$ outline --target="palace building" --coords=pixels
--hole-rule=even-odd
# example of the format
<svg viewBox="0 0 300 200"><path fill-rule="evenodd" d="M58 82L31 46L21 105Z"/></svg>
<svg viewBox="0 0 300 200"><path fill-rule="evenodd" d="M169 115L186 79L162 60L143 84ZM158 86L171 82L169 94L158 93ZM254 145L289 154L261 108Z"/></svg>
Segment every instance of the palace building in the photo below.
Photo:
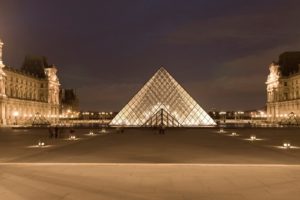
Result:
<svg viewBox="0 0 300 200"><path fill-rule="evenodd" d="M58 120L59 112L59 104L60 106L59 98L60 84L57 75L57 71L56 66L48 65L44 57L26 57L22 68L17 69L4 65L2 58L2 53L3 43L0 39L0 124L1 126L18 124L16 125L30 125L39 121L55 122Z"/></svg>
<svg viewBox="0 0 300 200"><path fill-rule="evenodd" d="M300 111L300 52L285 52L279 56L279 61L271 64L269 68L270 72L267 79L266 83L267 87L267 117L268 121L277 123L281 123L286 122L290 123L299 121Z"/></svg>
<svg viewBox="0 0 300 200"><path fill-rule="evenodd" d="M159 127L163 126L168 127L188 127L211 126L217 125L214 121L198 104L178 83L164 68L160 68L154 75L128 103L114 118L110 123L111 126L138 127Z"/></svg>
<svg viewBox="0 0 300 200"><path fill-rule="evenodd" d="M79 108L79 99L75 89L67 89L61 88L59 98L60 96L60 116L63 118L69 118L73 116L74 117L78 117L80 109Z"/></svg>

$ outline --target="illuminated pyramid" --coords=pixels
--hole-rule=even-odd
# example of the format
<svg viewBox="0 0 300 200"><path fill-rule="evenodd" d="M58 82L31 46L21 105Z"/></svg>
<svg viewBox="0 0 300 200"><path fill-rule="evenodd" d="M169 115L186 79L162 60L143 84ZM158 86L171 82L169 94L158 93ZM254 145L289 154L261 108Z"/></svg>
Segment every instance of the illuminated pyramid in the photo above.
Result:
<svg viewBox="0 0 300 200"><path fill-rule="evenodd" d="M143 126L148 127L156 127L160 126L173 127L186 127L209 126L215 125L214 121L197 103L176 81L164 68L160 68L155 74L143 87L129 102L115 117L110 124L112 126L125 126L139 127Z"/></svg>

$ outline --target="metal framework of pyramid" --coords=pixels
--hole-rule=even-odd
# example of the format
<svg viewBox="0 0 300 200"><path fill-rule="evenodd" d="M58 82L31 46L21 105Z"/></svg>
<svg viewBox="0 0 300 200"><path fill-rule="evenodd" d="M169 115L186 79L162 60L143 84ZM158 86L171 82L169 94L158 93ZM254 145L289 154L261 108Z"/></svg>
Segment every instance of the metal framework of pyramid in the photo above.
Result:
<svg viewBox="0 0 300 200"><path fill-rule="evenodd" d="M160 68L154 75L142 88L129 102L114 118L110 123L111 126L138 127L156 127L160 126L173 127L187 127L210 126L215 125L214 121L197 103L177 82L164 68Z"/></svg>

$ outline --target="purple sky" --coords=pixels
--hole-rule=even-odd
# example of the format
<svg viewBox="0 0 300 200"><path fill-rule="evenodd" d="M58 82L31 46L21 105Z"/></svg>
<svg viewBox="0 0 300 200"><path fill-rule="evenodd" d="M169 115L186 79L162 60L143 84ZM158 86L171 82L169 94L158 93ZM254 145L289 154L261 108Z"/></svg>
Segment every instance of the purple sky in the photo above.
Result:
<svg viewBox="0 0 300 200"><path fill-rule="evenodd" d="M47 56L49 61L58 67L60 80L64 88L76 88L80 98L82 110L95 110L116 111L122 108L138 90L155 72L160 66L164 66L183 87L206 109L214 108L240 110L260 108L265 105L265 82L268 72L268 66L273 60L277 60L279 54L285 51L299 50L300 46L300 2L288 0L254 0L248 1L230 0L117 0L102 1L98 0L81 1L75 0L0 0L0 37L5 42L4 55L4 64L14 67L20 67L26 54L34 54Z"/></svg>

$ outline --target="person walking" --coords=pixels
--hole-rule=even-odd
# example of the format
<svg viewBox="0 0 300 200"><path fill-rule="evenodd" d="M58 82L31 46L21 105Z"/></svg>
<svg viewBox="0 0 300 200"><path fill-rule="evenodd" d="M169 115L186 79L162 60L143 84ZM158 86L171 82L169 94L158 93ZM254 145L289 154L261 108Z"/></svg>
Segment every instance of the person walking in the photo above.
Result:
<svg viewBox="0 0 300 200"><path fill-rule="evenodd" d="M54 128L55 132L55 138L57 139L59 135L58 127L57 126Z"/></svg>
<svg viewBox="0 0 300 200"><path fill-rule="evenodd" d="M162 124L159 128L159 134L163 134L161 135L165 134L165 126L163 125Z"/></svg>
<svg viewBox="0 0 300 200"><path fill-rule="evenodd" d="M49 138L52 139L53 137L53 131L52 127L49 127L48 132L49 130Z"/></svg>
<svg viewBox="0 0 300 200"><path fill-rule="evenodd" d="M75 134L74 135L75 131L72 127L70 130L70 136L76 135Z"/></svg>
<svg viewBox="0 0 300 200"><path fill-rule="evenodd" d="M164 136L165 132L165 126L163 124L162 129L162 133Z"/></svg>

